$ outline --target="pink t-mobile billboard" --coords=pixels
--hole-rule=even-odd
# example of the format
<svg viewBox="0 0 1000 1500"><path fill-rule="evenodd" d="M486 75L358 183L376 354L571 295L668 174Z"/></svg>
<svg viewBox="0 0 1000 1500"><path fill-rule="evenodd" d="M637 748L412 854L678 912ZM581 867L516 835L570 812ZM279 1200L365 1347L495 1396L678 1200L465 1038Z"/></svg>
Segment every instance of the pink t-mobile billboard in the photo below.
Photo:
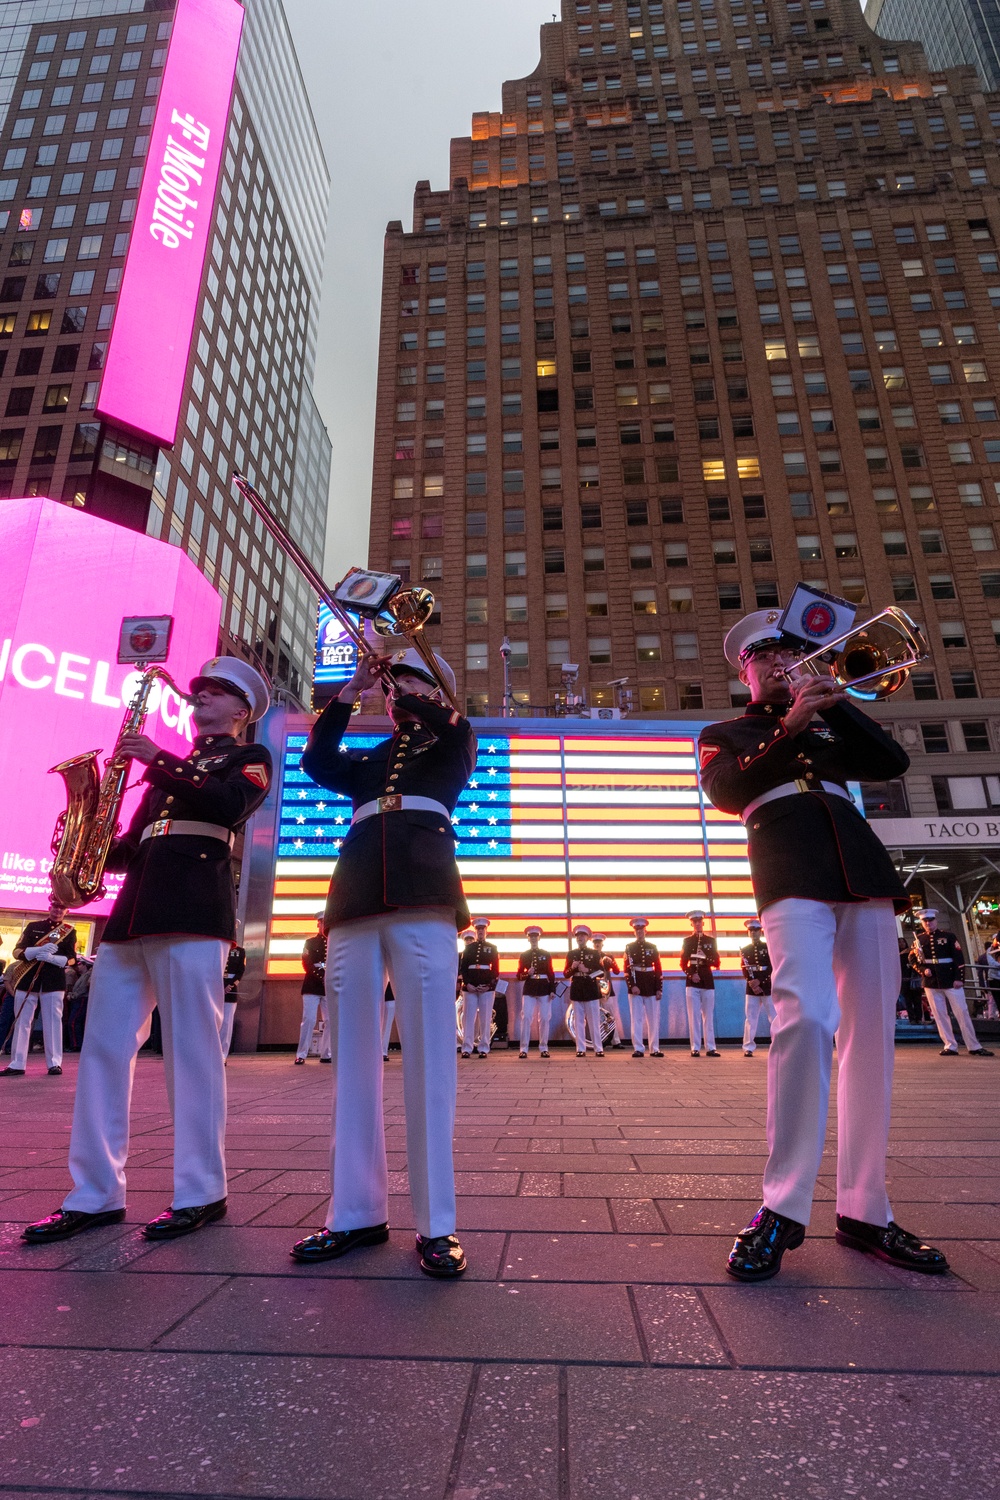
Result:
<svg viewBox="0 0 1000 1500"><path fill-rule="evenodd" d="M47 774L50 768L72 756L102 748L101 769L116 740L136 679L136 668L116 664L123 617L174 617L165 668L182 691L216 649L222 599L182 550L45 498L0 501L0 552L5 568L0 597L0 907L44 911L49 896L50 840L57 817L66 805L62 777ZM145 732L160 745L188 754L193 736L189 705L168 688L154 690ZM126 796L122 821L129 820L140 794L137 789ZM88 916L107 913L110 900L85 908ZM143 767L135 766L132 779L137 783ZM120 882L109 876L109 887L115 890Z"/></svg>
<svg viewBox="0 0 1000 1500"><path fill-rule="evenodd" d="M244 12L237 0L178 0L127 260L105 364L98 407L100 415L142 432L170 447L174 442L227 128Z"/></svg>

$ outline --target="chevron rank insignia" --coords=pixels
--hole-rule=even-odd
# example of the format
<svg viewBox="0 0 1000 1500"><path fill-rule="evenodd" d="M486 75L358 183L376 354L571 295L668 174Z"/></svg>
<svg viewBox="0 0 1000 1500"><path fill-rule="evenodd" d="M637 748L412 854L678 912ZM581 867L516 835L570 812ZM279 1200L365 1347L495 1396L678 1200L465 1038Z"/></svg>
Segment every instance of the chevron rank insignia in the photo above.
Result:
<svg viewBox="0 0 1000 1500"><path fill-rule="evenodd" d="M719 752L722 747L708 744L699 746L699 770L704 769Z"/></svg>
<svg viewBox="0 0 1000 1500"><path fill-rule="evenodd" d="M267 789L269 785L269 778L266 766L260 763L253 763L242 767L242 772L245 777L262 789Z"/></svg>

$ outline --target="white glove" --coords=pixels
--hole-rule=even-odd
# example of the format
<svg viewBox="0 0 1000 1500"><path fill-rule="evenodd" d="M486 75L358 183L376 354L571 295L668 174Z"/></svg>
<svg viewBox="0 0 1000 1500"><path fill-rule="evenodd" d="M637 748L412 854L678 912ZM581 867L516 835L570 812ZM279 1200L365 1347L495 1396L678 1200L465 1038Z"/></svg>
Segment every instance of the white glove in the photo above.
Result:
<svg viewBox="0 0 1000 1500"><path fill-rule="evenodd" d="M44 957L49 951L48 946L42 948L33 946L28 947L24 950L25 958L31 960L36 960Z"/></svg>
<svg viewBox="0 0 1000 1500"><path fill-rule="evenodd" d="M61 968L66 967L68 960L66 956L53 952L46 957L46 962Z"/></svg>

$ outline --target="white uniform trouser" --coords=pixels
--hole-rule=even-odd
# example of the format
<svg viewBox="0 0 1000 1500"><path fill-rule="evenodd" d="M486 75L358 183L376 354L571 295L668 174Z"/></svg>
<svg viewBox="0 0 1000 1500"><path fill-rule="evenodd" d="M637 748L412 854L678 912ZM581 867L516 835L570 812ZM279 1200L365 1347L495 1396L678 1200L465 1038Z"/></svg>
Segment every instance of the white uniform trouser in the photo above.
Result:
<svg viewBox="0 0 1000 1500"><path fill-rule="evenodd" d="M328 936L326 981L333 1059L333 1127L331 1145L332 1196L326 1227L342 1231L385 1223L388 1218L388 1186L383 1111L382 1010L387 973L396 999L396 1019L401 1045L409 1182L417 1233L435 1238L455 1231L453 1144L458 1068L454 1043L455 921L450 908L405 909L332 927Z"/></svg>
<svg viewBox="0 0 1000 1500"><path fill-rule="evenodd" d="M232 1042L237 1006L237 1002L227 999L224 1002L224 1015L220 1031L221 1042L224 1057L228 1056Z"/></svg>
<svg viewBox="0 0 1000 1500"><path fill-rule="evenodd" d="M703 1041L706 1052L717 1050L714 1031L714 1013L715 993L714 988L706 988L687 986L685 993L689 1028L690 1046L692 1051L700 1051Z"/></svg>
<svg viewBox="0 0 1000 1500"><path fill-rule="evenodd" d="M520 1051L528 1052L532 1025L536 1012L538 1016L539 1051L547 1051L549 1047L549 1037L552 1001L552 995L530 995L523 992L521 1003L520 1032Z"/></svg>
<svg viewBox="0 0 1000 1500"><path fill-rule="evenodd" d="M40 998L46 1066L50 1067L61 1066L63 1055L62 1023L64 994L62 990L38 993L18 990L14 999L15 1021L12 1044L11 1069L24 1070L29 1050L32 1026Z"/></svg>
<svg viewBox="0 0 1000 1500"><path fill-rule="evenodd" d="M209 937L166 935L102 943L93 968L84 1040L80 1060L69 1156L69 1170L75 1185L62 1205L67 1209L93 1213L119 1209L126 1205L125 1165L129 1142L129 1110L137 1050L147 1034L153 1007L160 1008L165 1079L174 1129L174 1208L199 1206L225 1199L226 1081L220 1031L224 1005L223 973L230 943Z"/></svg>
<svg viewBox="0 0 1000 1500"><path fill-rule="evenodd" d="M825 1140L834 1036L838 1047L838 1126L837 1213L882 1227L891 1219L885 1179L894 1056L895 1010L899 987L899 960L895 920L891 901L832 903L788 898L766 906L761 916L773 965L772 995L776 1010L768 1059L768 1160L764 1176L764 1204L772 1210L807 1225Z"/></svg>
<svg viewBox="0 0 1000 1500"><path fill-rule="evenodd" d="M476 1021L478 1016L479 1028L478 1050L484 1054L490 1052L493 1009L495 997L495 990L475 991L463 988L462 1052L468 1054L472 1052L475 1043Z"/></svg>
<svg viewBox="0 0 1000 1500"><path fill-rule="evenodd" d="M962 987L951 988L946 990L925 988L925 993L944 1047L951 1051L958 1051L957 1044L948 1011L949 1002L957 1019L966 1047L971 1051L977 1051L982 1045L976 1034Z"/></svg>
<svg viewBox="0 0 1000 1500"><path fill-rule="evenodd" d="M773 1024L776 1012L772 997L754 994L748 989L745 996L745 1023L743 1039L743 1049L745 1053L753 1053L756 1049L756 1035L761 1008L764 1008L769 1021Z"/></svg>
<svg viewBox="0 0 1000 1500"><path fill-rule="evenodd" d="M630 998L631 1032L633 1051L644 1052L647 1044L650 1051L660 1051L661 997L656 995L646 996L631 993ZM644 1046L644 1034L648 1041Z"/></svg>
<svg viewBox="0 0 1000 1500"><path fill-rule="evenodd" d="M625 1034L625 1017L622 1009L621 996L628 993L621 981L611 977L610 984L610 992L606 1003L611 1013L613 1022L612 1043L620 1044Z"/></svg>
<svg viewBox="0 0 1000 1500"><path fill-rule="evenodd" d="M381 1044L383 1057L387 1056L396 1009L396 1001L383 1001L383 1009L381 1035Z"/></svg>
<svg viewBox="0 0 1000 1500"><path fill-rule="evenodd" d="M302 1001L302 1019L296 1055L299 1059L307 1057L317 1022L318 1015L323 1015L324 1029L321 1055L325 1058L331 1057L330 1044L330 1025L327 1001L323 994L303 993L301 997Z"/></svg>
<svg viewBox="0 0 1000 1500"><path fill-rule="evenodd" d="M595 1052L603 1052L603 1042L601 1034L600 1000L572 1001L572 1027L578 1053L586 1050L586 1033L585 1027L588 1023Z"/></svg>

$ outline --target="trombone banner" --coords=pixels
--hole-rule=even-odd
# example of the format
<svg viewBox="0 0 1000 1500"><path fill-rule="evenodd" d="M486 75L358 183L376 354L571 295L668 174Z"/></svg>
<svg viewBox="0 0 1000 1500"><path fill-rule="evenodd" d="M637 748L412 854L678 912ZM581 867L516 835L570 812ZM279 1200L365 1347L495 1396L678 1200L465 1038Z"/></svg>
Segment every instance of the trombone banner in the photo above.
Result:
<svg viewBox="0 0 1000 1500"><path fill-rule="evenodd" d="M808 646L812 650L818 650L852 630L858 607L849 601L800 582L794 589L779 622L779 630Z"/></svg>

